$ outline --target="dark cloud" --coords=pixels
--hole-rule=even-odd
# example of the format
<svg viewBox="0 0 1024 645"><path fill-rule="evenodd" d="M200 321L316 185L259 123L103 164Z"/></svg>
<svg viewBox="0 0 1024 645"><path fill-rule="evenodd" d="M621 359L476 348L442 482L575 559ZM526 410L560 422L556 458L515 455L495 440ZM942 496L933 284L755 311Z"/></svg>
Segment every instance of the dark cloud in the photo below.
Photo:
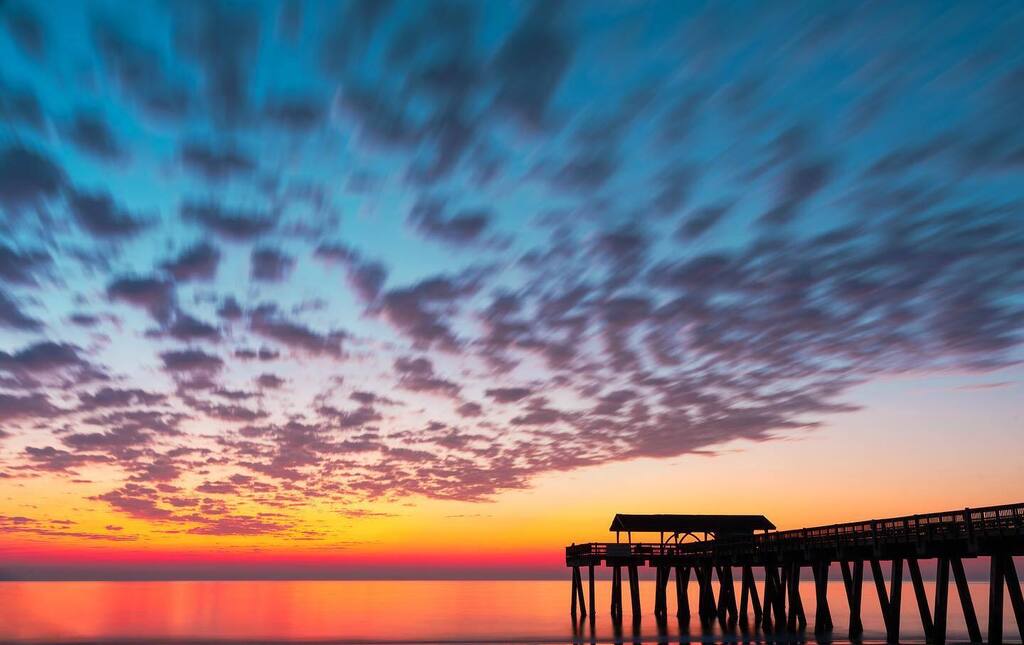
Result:
<svg viewBox="0 0 1024 645"><path fill-rule="evenodd" d="M677 237L685 240L689 240L699 238L712 228L725 216L729 209L728 205L715 205L697 209L687 216L687 217L680 225L677 231Z"/></svg>
<svg viewBox="0 0 1024 645"><path fill-rule="evenodd" d="M387 277L387 269L383 264L363 259L356 251L342 245L322 245L315 250L317 257L341 263L345 267L349 283L365 305L376 301L380 294Z"/></svg>
<svg viewBox="0 0 1024 645"><path fill-rule="evenodd" d="M164 119L178 119L186 115L190 109L191 98L183 84L177 82L168 75L165 64L158 50L128 36L109 19L95 18L92 25L92 38L101 59L112 77L116 79L124 93L133 100L149 115Z"/></svg>
<svg viewBox="0 0 1024 645"><path fill-rule="evenodd" d="M46 28L39 16L32 10L28 4L9 2L0 7L0 19L4 24L12 39L24 53L36 59L42 59L46 52Z"/></svg>
<svg viewBox="0 0 1024 645"><path fill-rule="evenodd" d="M422 357L401 357L395 360L394 368L399 378L399 385L403 388L415 392L426 392L446 395L453 397L457 396L461 389L459 385L449 380L439 377L434 373L433 364L429 359Z"/></svg>
<svg viewBox="0 0 1024 645"><path fill-rule="evenodd" d="M528 388L513 387L509 388L496 388L486 390L485 394L499 403L511 403L519 401L532 395L533 391Z"/></svg>
<svg viewBox="0 0 1024 645"><path fill-rule="evenodd" d="M274 227L274 222L268 214L261 211L231 210L212 203L187 202L181 206L181 215L184 219L194 221L211 231L228 239L241 240L251 239L269 231Z"/></svg>
<svg viewBox="0 0 1024 645"><path fill-rule="evenodd" d="M455 213L450 216L445 215L445 203L437 200L421 199L411 209L408 218L413 227L426 237L435 239L454 245L465 245L480 241L491 220L491 213L484 209L463 211Z"/></svg>
<svg viewBox="0 0 1024 645"><path fill-rule="evenodd" d="M286 382L285 380L274 374L270 373L263 373L258 376L256 380L257 385L261 388L268 389L277 389L283 386Z"/></svg>
<svg viewBox="0 0 1024 645"><path fill-rule="evenodd" d="M304 132L320 126L325 120L327 111L325 101L321 99L309 98L283 97L269 100L264 106L263 111L265 117L270 123L287 130L297 132Z"/></svg>
<svg viewBox="0 0 1024 645"><path fill-rule="evenodd" d="M189 142L182 145L179 156L185 168L204 177L208 180L215 181L222 180L232 176L239 175L245 176L254 173L257 167L256 162L247 154L236 148L230 146L220 147L215 147L199 142Z"/></svg>
<svg viewBox="0 0 1024 645"><path fill-rule="evenodd" d="M13 284L26 285L35 284L35 278L33 273L40 268L48 265L52 262L50 256L47 252L40 250L19 250L0 242L0 280Z"/></svg>
<svg viewBox="0 0 1024 645"><path fill-rule="evenodd" d="M107 295L112 300L124 302L143 309L159 322L167 322L172 316L175 305L175 291L172 283L163 279L154 277L147 277L126 276L117 279L110 283L107 289Z"/></svg>
<svg viewBox="0 0 1024 645"><path fill-rule="evenodd" d="M21 419L51 418L62 412L51 403L45 394L38 393L23 395L7 394L0 392L0 418L10 421L17 421Z"/></svg>
<svg viewBox="0 0 1024 645"><path fill-rule="evenodd" d="M107 160L115 160L123 157L126 153L105 120L95 114L81 112L75 115L65 130L66 137L83 152L96 157Z"/></svg>
<svg viewBox="0 0 1024 645"><path fill-rule="evenodd" d="M118 408L155 405L161 403L166 399L165 395L155 392L150 392L136 388L123 388L103 387L96 391L91 393L86 392L79 395L80 409L91 411L104 408Z"/></svg>
<svg viewBox="0 0 1024 645"><path fill-rule="evenodd" d="M109 193L85 193L76 191L68 197L68 206L79 225L97 237L106 238L117 238L133 236L149 226L150 222L119 207Z"/></svg>
<svg viewBox="0 0 1024 645"><path fill-rule="evenodd" d="M196 349L187 349L162 352L160 356L166 370L173 373L184 372L206 372L217 371L223 367L224 361L218 356Z"/></svg>
<svg viewBox="0 0 1024 645"><path fill-rule="evenodd" d="M15 212L23 208L42 204L46 201L57 196L65 185L65 175L62 169L40 152L18 145L8 145L0 155L0 205Z"/></svg>
<svg viewBox="0 0 1024 645"><path fill-rule="evenodd" d="M442 276L425 279L409 287L392 289L382 294L378 305L374 305L374 311L378 311L396 328L412 340L417 347L427 347L437 345L449 349L456 349L460 344L448 320L460 302L474 294L482 287L483 274L476 270L470 270L454 277Z"/></svg>
<svg viewBox="0 0 1024 645"><path fill-rule="evenodd" d="M550 103L568 68L572 53L568 36L560 30L554 15L558 11L555 6L537 2L530 13L505 41L493 62L493 72L498 82L497 105L531 127L539 128L544 125Z"/></svg>
<svg viewBox="0 0 1024 645"><path fill-rule="evenodd" d="M175 339L188 342L189 341L202 340L215 342L220 340L221 332L217 327L197 319L181 311L176 311L173 322L166 330L167 334Z"/></svg>
<svg viewBox="0 0 1024 645"><path fill-rule="evenodd" d="M4 291L0 289L0 326L26 331L39 331L43 326L42 322L25 314L22 310L20 304Z"/></svg>
<svg viewBox="0 0 1024 645"><path fill-rule="evenodd" d="M251 320L250 327L254 333L282 344L290 348L311 354L324 354L336 357L343 357L342 343L346 336L343 332L332 332L325 334L320 334L302 325L282 318L275 312L265 312L261 311L254 314Z"/></svg>
<svg viewBox="0 0 1024 645"><path fill-rule="evenodd" d="M186 3L181 6L175 40L181 54L198 65L204 75L206 96L211 112L220 122L235 126L249 116L250 73L254 66L260 42L260 23L258 14L240 7L216 3Z"/></svg>
<svg viewBox="0 0 1024 645"><path fill-rule="evenodd" d="M279 251L271 248L259 248L252 251L250 263L251 264L250 275L253 280L265 282L279 282L284 280L295 264L295 260Z"/></svg>
<svg viewBox="0 0 1024 645"><path fill-rule="evenodd" d="M175 259L164 262L161 267L175 278L179 282L185 282L195 280L212 280L216 275L221 255L217 248L206 242L201 242L183 251Z"/></svg>
<svg viewBox="0 0 1024 645"><path fill-rule="evenodd" d="M0 119L12 124L24 126L40 131L45 128L45 119L42 107L36 95L27 87L13 86L0 82Z"/></svg>
<svg viewBox="0 0 1024 645"><path fill-rule="evenodd" d="M81 356L77 347L73 345L48 341L43 341L28 346L18 351L11 353L0 351L0 371L32 373L46 372L73 367L85 367L89 364Z"/></svg>

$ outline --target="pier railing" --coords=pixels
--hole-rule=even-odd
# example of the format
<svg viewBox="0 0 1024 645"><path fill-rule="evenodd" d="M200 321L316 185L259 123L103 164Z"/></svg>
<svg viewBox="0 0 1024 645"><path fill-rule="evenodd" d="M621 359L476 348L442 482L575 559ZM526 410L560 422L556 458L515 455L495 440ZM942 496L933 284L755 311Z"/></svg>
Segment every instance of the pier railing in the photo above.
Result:
<svg viewBox="0 0 1024 645"><path fill-rule="evenodd" d="M635 557L723 556L755 553L854 547L873 547L898 544L938 544L951 541L965 541L975 543L980 539L1024 536L1024 503L838 524L697 542L677 543L586 543L566 547L567 558L592 556L600 558Z"/></svg>

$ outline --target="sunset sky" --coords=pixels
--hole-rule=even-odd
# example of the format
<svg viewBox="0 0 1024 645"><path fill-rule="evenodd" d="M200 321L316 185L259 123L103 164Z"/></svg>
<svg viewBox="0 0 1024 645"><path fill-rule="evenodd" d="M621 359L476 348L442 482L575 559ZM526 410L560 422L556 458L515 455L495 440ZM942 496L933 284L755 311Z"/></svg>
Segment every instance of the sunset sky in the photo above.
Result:
<svg viewBox="0 0 1024 645"><path fill-rule="evenodd" d="M1024 128L1024 16L1018 3L696 3L692 2L244 2L1 2L0 13L0 577L502 577L562 575L565 544L602 539L615 512L764 513L781 528L1024 501Z"/></svg>

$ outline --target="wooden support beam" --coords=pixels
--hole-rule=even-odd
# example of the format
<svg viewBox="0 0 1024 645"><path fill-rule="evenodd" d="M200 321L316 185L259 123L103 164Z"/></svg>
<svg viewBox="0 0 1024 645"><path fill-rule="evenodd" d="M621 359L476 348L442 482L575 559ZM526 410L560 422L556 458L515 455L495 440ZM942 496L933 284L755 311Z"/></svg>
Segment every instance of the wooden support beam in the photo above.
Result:
<svg viewBox="0 0 1024 645"><path fill-rule="evenodd" d="M863 575L864 560L858 560L853 563L852 572L849 562L844 560L840 562L848 604L850 617L849 622L849 636L852 640L863 632L863 626L861 616Z"/></svg>
<svg viewBox="0 0 1024 645"><path fill-rule="evenodd" d="M833 630L833 623L827 595L827 590L830 562L826 560L812 564L812 571L814 576L816 601L815 630L816 633L823 633Z"/></svg>
<svg viewBox="0 0 1024 645"><path fill-rule="evenodd" d="M771 619L774 606L774 593L773 580L770 571L773 567L769 565L764 565L764 583L763 605L762 609L763 611L761 623L763 629L767 631L771 629L772 623Z"/></svg>
<svg viewBox="0 0 1024 645"><path fill-rule="evenodd" d="M677 617L689 619L690 615L690 611L688 601L688 586L690 575L690 566L676 566L675 571L675 576L677 603Z"/></svg>
<svg viewBox="0 0 1024 645"><path fill-rule="evenodd" d="M703 623L707 623L714 619L717 610L714 592L712 585L712 565L707 564L694 568L697 575L699 590L699 614Z"/></svg>
<svg viewBox="0 0 1024 645"><path fill-rule="evenodd" d="M950 562L957 588L958 593L969 634L971 643L982 643L982 638L980 629L962 562L959 557L952 557Z"/></svg>
<svg viewBox="0 0 1024 645"><path fill-rule="evenodd" d="M731 568L727 565L719 565L714 568L719 580L719 597L716 609L716 614L721 622L726 623L734 624L737 617L737 611L733 578Z"/></svg>
<svg viewBox="0 0 1024 645"><path fill-rule="evenodd" d="M662 565L657 565L656 571L655 607L654 611L655 615L662 618L667 616L667 584L670 572L670 568Z"/></svg>
<svg viewBox="0 0 1024 645"><path fill-rule="evenodd" d="M619 620L622 616L621 570L620 565L613 565L610 613L613 619Z"/></svg>
<svg viewBox="0 0 1024 645"><path fill-rule="evenodd" d="M591 622L594 622L596 614L595 574L595 570L594 565L588 565L588 592Z"/></svg>
<svg viewBox="0 0 1024 645"><path fill-rule="evenodd" d="M574 566L572 569L572 600L570 604L569 614L574 618L577 613L577 593L575 593L575 585L577 585L577 576L580 572L580 567Z"/></svg>
<svg viewBox="0 0 1024 645"><path fill-rule="evenodd" d="M911 578L921 619L926 641L931 642L934 640L933 635L934 631L931 611L928 604L927 596L920 569L919 564L916 558L907 558L907 564Z"/></svg>
<svg viewBox="0 0 1024 645"><path fill-rule="evenodd" d="M793 562L789 568L788 582L789 608L787 624L787 628L791 631L806 628L807 622L802 603L799 586L802 566L797 562Z"/></svg>
<svg viewBox="0 0 1024 645"><path fill-rule="evenodd" d="M581 618L585 617L587 613L580 568L578 566L573 567L574 587L577 594L577 597L580 610L580 616Z"/></svg>
<svg viewBox="0 0 1024 645"><path fill-rule="evenodd" d="M775 627L781 630L786 623L786 588L784 583L785 577L785 566L771 568L773 592L773 604Z"/></svg>
<svg viewBox="0 0 1024 645"><path fill-rule="evenodd" d="M903 574L903 558L897 558L892 561L889 602L891 633L887 630L887 639L891 642L899 642L899 636L901 612L901 607Z"/></svg>
<svg viewBox="0 0 1024 645"><path fill-rule="evenodd" d="M637 564L628 564L628 570L630 589L632 615L634 621L639 620L642 614L641 605Z"/></svg>
<svg viewBox="0 0 1024 645"><path fill-rule="evenodd" d="M1012 556L1007 555L1005 565L1005 580L1008 592L1021 640L1024 641L1024 598Z"/></svg>
<svg viewBox="0 0 1024 645"><path fill-rule="evenodd" d="M993 645L998 645L1002 644L1003 631L1002 627L1003 619L1003 591L1005 576L1005 560L1003 554L993 554L990 559L989 604L988 631L988 644Z"/></svg>
<svg viewBox="0 0 1024 645"><path fill-rule="evenodd" d="M938 558L937 563L935 589L935 604L932 631L932 641L938 645L944 645L946 638L949 580L949 572L950 566L948 558Z"/></svg>
<svg viewBox="0 0 1024 645"><path fill-rule="evenodd" d="M899 635L902 581L902 558L895 558L892 563L890 586L892 590L887 592L880 563L876 558L871 560L871 568L886 628L887 642L898 642Z"/></svg>

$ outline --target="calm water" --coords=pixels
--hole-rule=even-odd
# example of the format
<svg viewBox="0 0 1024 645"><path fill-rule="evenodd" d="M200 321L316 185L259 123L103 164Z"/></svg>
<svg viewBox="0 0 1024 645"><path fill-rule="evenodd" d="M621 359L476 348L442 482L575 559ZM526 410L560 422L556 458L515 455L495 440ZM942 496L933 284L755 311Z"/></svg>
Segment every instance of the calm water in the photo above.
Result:
<svg viewBox="0 0 1024 645"><path fill-rule="evenodd" d="M561 643L617 640L616 631L608 616L609 582L598 582L598 617L592 634L587 620L576 636L568 611L571 585L567 581L431 581L105 582L0 582L0 642L125 642L224 641L247 642L304 641L355 642L542 642ZM743 640L741 634L703 633L697 620L680 630L670 592L670 620L661 634L652 614L654 582L642 582L644 614L638 637L634 634L625 593L626 621L618 637L627 642ZM866 642L884 637L884 629L871 579L865 578L863 616ZM907 584L903 591L902 635L907 642L923 640L913 590ZM841 580L830 582L830 603L836 628L835 641L844 638L848 614ZM963 640L967 636L954 587L950 595L949 640ZM972 582L972 593L983 631L987 622L987 584ZM813 583L803 583L802 595L809 620L814 616ZM1009 642L1018 636L1007 601L1005 635ZM690 584L691 607L695 607L696 585ZM761 633L753 632L750 640L761 640Z"/></svg>

